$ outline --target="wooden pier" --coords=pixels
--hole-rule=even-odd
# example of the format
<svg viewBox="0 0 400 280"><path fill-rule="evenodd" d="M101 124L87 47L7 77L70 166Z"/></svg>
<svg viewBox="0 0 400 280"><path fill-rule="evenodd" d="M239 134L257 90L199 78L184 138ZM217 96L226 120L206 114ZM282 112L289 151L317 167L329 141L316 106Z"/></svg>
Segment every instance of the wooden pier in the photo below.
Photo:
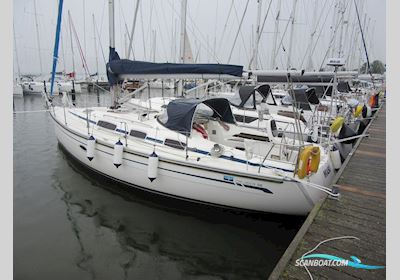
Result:
<svg viewBox="0 0 400 280"><path fill-rule="evenodd" d="M352 152L337 175L336 185L340 190L341 196L339 200L328 198L315 206L269 277L270 280L277 279L311 279L305 268L301 266L296 266L296 261L323 241L332 238L347 236L353 236L360 239L347 238L329 241L320 245L313 253L334 255L352 261L351 256L356 256L363 264L385 266L386 260L386 160L386 118L385 105L383 104L370 123L366 130L370 137L361 139L357 142ZM386 269L367 270L345 266L332 266L312 267L308 266L309 271L314 279L385 279Z"/></svg>

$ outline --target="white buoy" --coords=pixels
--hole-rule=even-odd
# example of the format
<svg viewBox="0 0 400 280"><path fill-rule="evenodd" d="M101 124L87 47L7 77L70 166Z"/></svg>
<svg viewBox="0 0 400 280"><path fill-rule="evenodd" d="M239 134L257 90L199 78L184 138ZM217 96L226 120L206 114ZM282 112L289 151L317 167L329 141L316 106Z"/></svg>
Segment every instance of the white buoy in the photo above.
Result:
<svg viewBox="0 0 400 280"><path fill-rule="evenodd" d="M114 146L114 150L113 163L117 168L122 165L123 151L123 145L121 141L119 139L118 142L116 142Z"/></svg>
<svg viewBox="0 0 400 280"><path fill-rule="evenodd" d="M335 169L340 169L341 165L342 165L341 160L340 153L338 149L337 149L330 151L332 162Z"/></svg>
<svg viewBox="0 0 400 280"><path fill-rule="evenodd" d="M158 168L159 160L158 156L154 151L148 158L148 177L151 182L152 182L157 178L158 172Z"/></svg>
<svg viewBox="0 0 400 280"><path fill-rule="evenodd" d="M95 145L96 141L94 137L91 135L87 141L87 145L86 150L87 158L91 161L93 160L95 151Z"/></svg>

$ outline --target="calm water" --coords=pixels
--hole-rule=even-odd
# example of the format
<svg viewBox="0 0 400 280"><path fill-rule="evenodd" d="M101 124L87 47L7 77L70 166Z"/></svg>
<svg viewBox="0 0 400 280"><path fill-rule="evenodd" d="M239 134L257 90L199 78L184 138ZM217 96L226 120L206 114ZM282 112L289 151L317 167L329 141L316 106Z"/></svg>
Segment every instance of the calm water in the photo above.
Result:
<svg viewBox="0 0 400 280"><path fill-rule="evenodd" d="M303 219L291 217L241 213L190 204L162 198L138 191L128 190L123 186L91 173L69 157L57 143L52 122L47 112L14 114L14 279L266 279L301 225ZM44 102L40 96L13 97L15 111L42 110ZM78 107L88 100L90 104L109 104L109 95L92 93L77 96Z"/></svg>

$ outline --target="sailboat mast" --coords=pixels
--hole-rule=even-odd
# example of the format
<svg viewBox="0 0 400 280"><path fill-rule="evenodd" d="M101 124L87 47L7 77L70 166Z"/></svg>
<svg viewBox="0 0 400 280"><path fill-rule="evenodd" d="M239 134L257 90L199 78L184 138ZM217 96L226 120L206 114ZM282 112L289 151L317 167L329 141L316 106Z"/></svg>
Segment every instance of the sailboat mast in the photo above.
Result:
<svg viewBox="0 0 400 280"><path fill-rule="evenodd" d="M110 51L109 60L111 60L113 55L115 55L115 15L114 0L108 0L109 6L109 45ZM112 105L111 103L112 108L117 108L118 103L117 103L119 88L118 83L113 85L110 88L111 97Z"/></svg>
<svg viewBox="0 0 400 280"><path fill-rule="evenodd" d="M185 47L186 24L186 18L187 4L187 0L182 0L181 5L181 21L180 40L180 61L181 63L185 63Z"/></svg>
<svg viewBox="0 0 400 280"><path fill-rule="evenodd" d="M60 36L60 40L62 52L62 57L64 69L64 73L66 70L66 65L65 56L64 45L63 41L64 37L61 33Z"/></svg>
<svg viewBox="0 0 400 280"><path fill-rule="evenodd" d="M96 33L96 29L95 18L94 14L92 14L93 22L94 41L95 58L96 72L97 77L99 77L98 60L97 42Z"/></svg>
<svg viewBox="0 0 400 280"><path fill-rule="evenodd" d="M312 47L314 44L314 35L316 34L317 28L317 20L318 2L320 1L316 0L315 0L313 4L314 5L313 18L312 30L310 38L309 48L309 52L307 65L306 69L310 71L311 71L313 67L312 54Z"/></svg>
<svg viewBox="0 0 400 280"><path fill-rule="evenodd" d="M130 37L129 45L127 53L128 53L127 59L129 59L130 55L131 50L134 59L134 52L133 54L132 44L134 36L135 26L136 26L137 16L139 8L140 0L137 0L136 3L135 11L134 16L132 28L131 32Z"/></svg>
<svg viewBox="0 0 400 280"><path fill-rule="evenodd" d="M84 40L84 56L87 57L86 39L86 19L85 4L85 0L82 0L83 6L83 24Z"/></svg>
<svg viewBox="0 0 400 280"><path fill-rule="evenodd" d="M152 61L155 62L156 50L156 30L154 30L152 31L153 35L153 46L152 51L153 49L152 57Z"/></svg>
<svg viewBox="0 0 400 280"><path fill-rule="evenodd" d="M257 69L258 67L258 49L260 34L260 26L261 14L262 4L262 0L257 0L258 4L257 18L256 33L255 39L254 41L253 60L252 67L253 69Z"/></svg>
<svg viewBox="0 0 400 280"><path fill-rule="evenodd" d="M343 0L340 4L340 8L341 18L341 25L340 32L339 43L338 56L339 58L342 57L342 48L343 38L344 24L345 24L344 20L345 8L345 4Z"/></svg>
<svg viewBox="0 0 400 280"><path fill-rule="evenodd" d="M60 37L62 20L62 16L63 0L59 0L58 11L57 24L56 29L55 40L53 56L53 63L52 67L51 80L50 95L53 96L54 82L57 65L58 57L58 53Z"/></svg>
<svg viewBox="0 0 400 280"><path fill-rule="evenodd" d="M19 60L18 56L17 45L16 41L15 28L13 24L13 34L15 55L17 67L18 78L22 77L21 76Z"/></svg>
<svg viewBox="0 0 400 280"><path fill-rule="evenodd" d="M297 0L294 0L293 3L292 14L290 19L291 21L291 27L289 44L288 55L287 65L287 69L289 69L292 67L291 56L293 41L294 28L295 20L295 15L297 3Z"/></svg>
<svg viewBox="0 0 400 280"><path fill-rule="evenodd" d="M39 61L40 69L40 73L42 76L43 72L42 62L41 53L40 38L39 31L39 27L37 17L36 0L33 1L34 7L35 23L36 29L36 33L38 49Z"/></svg>
<svg viewBox="0 0 400 280"><path fill-rule="evenodd" d="M73 40L72 27L71 29L72 22L70 21L72 21L69 9L68 12L69 27L70 37L70 44L71 48L72 62L72 73L73 77L72 78L74 81L76 73L75 72L75 64L74 55Z"/></svg>
<svg viewBox="0 0 400 280"><path fill-rule="evenodd" d="M279 29L279 21L281 5L281 0L278 0L277 9L277 13L275 21L274 37L273 42L273 50L271 54L271 66L270 64L271 69L273 69L275 68L276 54L276 48L278 35Z"/></svg>

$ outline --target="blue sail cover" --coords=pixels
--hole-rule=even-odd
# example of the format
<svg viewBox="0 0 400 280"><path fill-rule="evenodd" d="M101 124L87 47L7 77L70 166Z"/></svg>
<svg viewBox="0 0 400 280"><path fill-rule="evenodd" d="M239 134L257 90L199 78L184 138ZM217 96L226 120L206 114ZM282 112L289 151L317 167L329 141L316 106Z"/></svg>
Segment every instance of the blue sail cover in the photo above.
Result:
<svg viewBox="0 0 400 280"><path fill-rule="evenodd" d="M165 121L164 126L170 129L181 133L189 136L192 129L192 124L195 112L198 105L203 103L212 109L213 113L212 118L218 118L224 122L234 124L235 122L231 109L230 104L228 100L224 98L215 98L203 100L196 99L178 99L170 101L167 107L167 111L166 113L168 117L166 123Z"/></svg>
<svg viewBox="0 0 400 280"><path fill-rule="evenodd" d="M223 64L190 64L168 63L156 63L141 61L135 61L124 59L120 59L115 49L110 49L110 60L107 64L107 75L110 85L115 85L120 80L119 75L171 75L187 74L210 75L229 75L238 77L242 77L243 66Z"/></svg>

